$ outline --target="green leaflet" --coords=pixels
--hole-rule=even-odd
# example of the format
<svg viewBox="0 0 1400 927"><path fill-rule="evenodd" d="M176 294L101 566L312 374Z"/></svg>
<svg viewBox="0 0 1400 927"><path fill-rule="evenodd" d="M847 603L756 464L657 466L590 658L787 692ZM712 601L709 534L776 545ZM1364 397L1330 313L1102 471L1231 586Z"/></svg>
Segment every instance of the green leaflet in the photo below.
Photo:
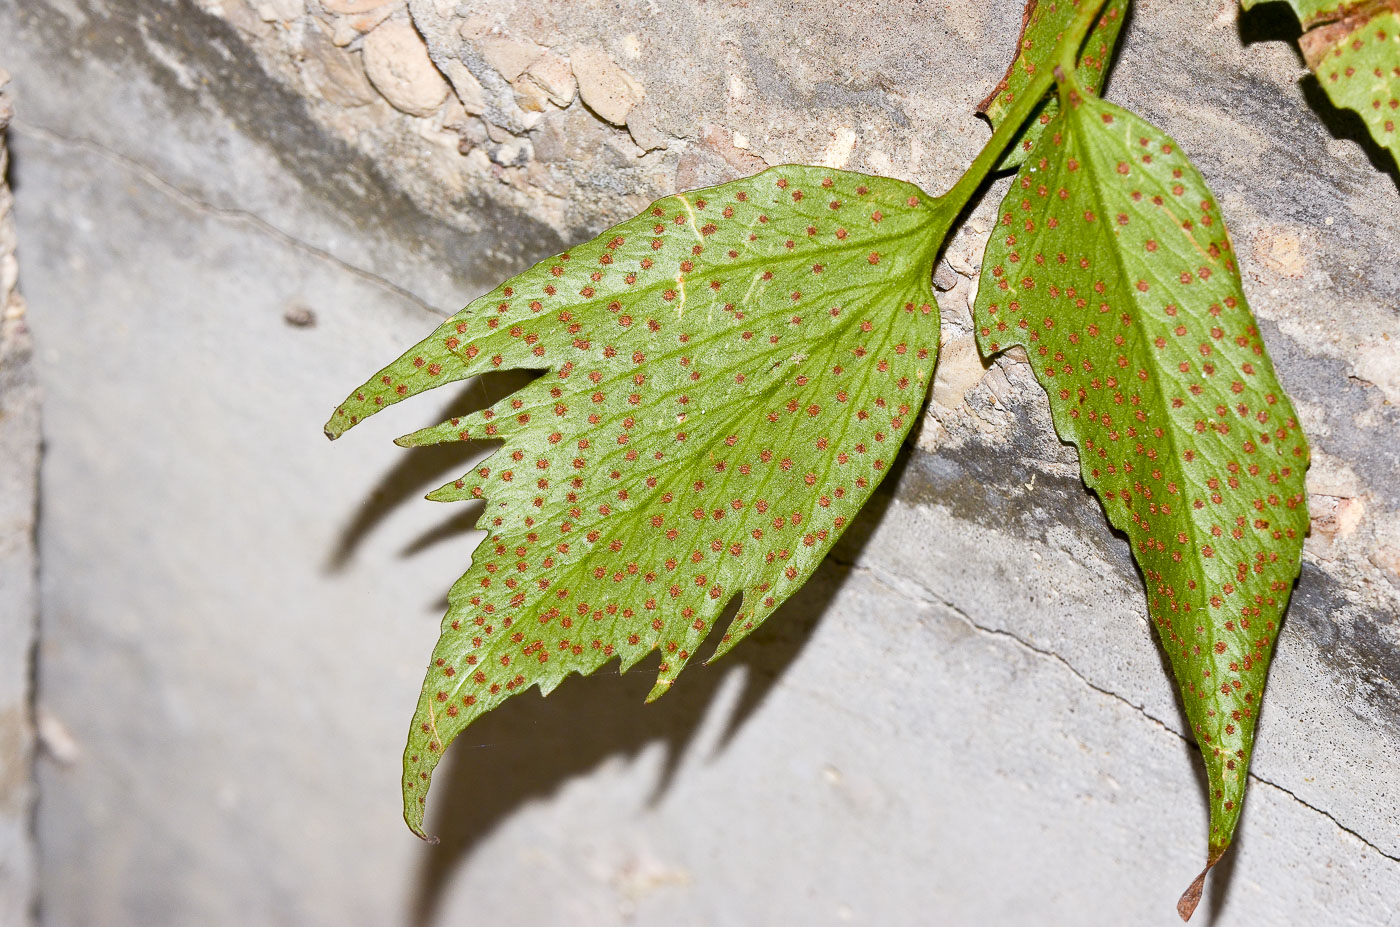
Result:
<svg viewBox="0 0 1400 927"><path fill-rule="evenodd" d="M1061 90L1062 105L1004 200L988 247L974 314L980 347L988 355L1021 344L1050 399L1056 431L1079 448L1083 478L1099 494L1112 524L1127 534L1147 587L1149 612L1170 661L1207 768L1211 816L1208 864L1214 864L1231 840L1241 810L1257 715L1274 642L1295 576L1308 520L1303 483L1309 449L1246 303L1233 251L1220 212L1204 181L1171 139L1139 117L1069 86Z"/></svg>
<svg viewBox="0 0 1400 927"><path fill-rule="evenodd" d="M714 653L723 654L767 618L809 576L888 470L923 403L935 361L939 324L930 282L932 260L957 210L903 182L818 168L785 166L728 184L660 200L645 213L513 278L474 302L362 386L338 408L325 429L332 438L387 405L439 385L494 370L543 368L547 373L489 409L402 437L403 446L482 438L504 444L473 471L429 495L438 501L485 499L479 526L489 532L452 592L403 756L405 819L420 836L426 790L443 750L473 719L534 684L547 694L570 673L590 673L616 657L626 669L657 648L663 652L652 699L663 694L703 642L729 599L742 594L742 605Z"/></svg>
<svg viewBox="0 0 1400 927"><path fill-rule="evenodd" d="M1358 112L1373 138L1400 164L1400 0L1363 0L1353 3L1339 3L1334 0L1289 0L1305 30L1299 41L1306 61L1333 104ZM1260 0L1241 0L1247 10Z"/></svg>
<svg viewBox="0 0 1400 927"><path fill-rule="evenodd" d="M1056 47L1082 5L1099 6L1102 0L1027 0L1016 55L1003 78L978 108L995 127L1001 125L1017 100L1029 89L1037 71L1052 67L1056 61ZM1125 19L1129 0L1109 0L1101 10L1079 53L1076 75L1082 86L1097 93L1103 86L1120 30ZM998 166L1004 168L1019 166L1032 150L1044 127L1058 112L1058 99L1049 95L1024 125Z"/></svg>

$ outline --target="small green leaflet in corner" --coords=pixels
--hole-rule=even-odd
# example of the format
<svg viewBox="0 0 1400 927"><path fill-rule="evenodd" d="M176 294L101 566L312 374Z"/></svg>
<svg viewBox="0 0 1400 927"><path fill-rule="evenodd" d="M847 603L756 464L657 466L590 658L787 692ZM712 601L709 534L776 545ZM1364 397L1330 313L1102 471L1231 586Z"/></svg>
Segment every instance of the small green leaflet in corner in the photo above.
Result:
<svg viewBox="0 0 1400 927"><path fill-rule="evenodd" d="M1333 104L1357 112L1375 141L1385 148L1400 167L1400 0L1364 0L1352 3L1340 3L1335 0L1287 0L1296 12L1304 32L1299 41L1305 60ZM1258 5L1262 0L1241 0L1245 10Z"/></svg>

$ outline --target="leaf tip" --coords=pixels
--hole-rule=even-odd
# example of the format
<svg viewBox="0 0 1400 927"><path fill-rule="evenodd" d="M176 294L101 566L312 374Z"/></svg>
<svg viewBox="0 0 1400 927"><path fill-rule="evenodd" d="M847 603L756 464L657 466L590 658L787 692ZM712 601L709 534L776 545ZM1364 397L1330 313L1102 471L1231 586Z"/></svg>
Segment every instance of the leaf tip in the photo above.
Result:
<svg viewBox="0 0 1400 927"><path fill-rule="evenodd" d="M403 820L412 833L426 844L437 845L441 842L439 837L427 833L422 824L423 820L423 815L421 803L415 808L410 806L408 797L406 796Z"/></svg>
<svg viewBox="0 0 1400 927"><path fill-rule="evenodd" d="M672 682L670 679L658 679L646 698L644 703L649 704L654 703L670 689Z"/></svg>
<svg viewBox="0 0 1400 927"><path fill-rule="evenodd" d="M1207 865L1198 875L1183 893L1177 902L1176 909L1183 922L1189 921L1197 907L1202 897L1205 879L1211 867Z"/></svg>
<svg viewBox="0 0 1400 927"><path fill-rule="evenodd" d="M1218 863L1228 846L1212 844L1209 849L1206 866L1202 870L1182 894L1177 903L1177 911L1183 922L1189 921L1201 900L1206 878L1211 869Z"/></svg>
<svg viewBox="0 0 1400 927"><path fill-rule="evenodd" d="M429 446L441 443L448 440L466 440L465 436L469 433L461 430L457 427L460 423L460 419L454 419L439 425L426 427L395 438L393 442L397 446L405 448Z"/></svg>
<svg viewBox="0 0 1400 927"><path fill-rule="evenodd" d="M456 501L458 497L455 493L456 488L454 483L450 483L445 486L434 490L424 495L424 499L428 501L439 502L447 502Z"/></svg>

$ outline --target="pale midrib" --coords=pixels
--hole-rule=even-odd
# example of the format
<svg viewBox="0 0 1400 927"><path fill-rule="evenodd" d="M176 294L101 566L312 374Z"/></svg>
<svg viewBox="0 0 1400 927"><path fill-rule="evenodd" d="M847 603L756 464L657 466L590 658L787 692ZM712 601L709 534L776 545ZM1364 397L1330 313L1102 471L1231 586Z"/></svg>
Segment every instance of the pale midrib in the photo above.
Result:
<svg viewBox="0 0 1400 927"><path fill-rule="evenodd" d="M1084 106L1094 107L1086 102L1078 107L1061 107L1070 119L1079 122L1081 128L1087 125L1084 146L1086 153L1085 164L1092 181L1089 185L1100 215L1106 221L1110 214L1099 178L1100 172L1095 153L1091 151L1088 135L1097 129L1087 118L1080 118L1079 113ZM1194 485L1180 465L1182 451L1171 416L1168 412L1170 397L1166 396L1159 376L1151 376L1148 380L1157 399L1157 407L1162 411L1168 426L1163 431L1171 450L1172 469L1178 472L1182 485ZM1199 585L1208 582L1209 577L1198 556L1200 549L1202 528L1190 514L1189 503L1183 495L1183 505L1188 507L1184 515L1192 547L1192 557L1183 558L1183 565L1188 565ZM1118 243L1118 238L1110 230L1103 235L1110 240L1108 248L1132 306L1142 314L1137 300L1131 293L1127 263ZM1158 367L1137 333L1143 329L1138 324L1132 331L1133 354L1150 370ZM1217 639L1211 622L1203 622L1208 644L1213 645ZM1121 528L1131 536L1133 529L1131 522ZM1175 660L1175 656L1164 639L1164 647ZM1136 545L1132 545L1134 558L1138 556ZM1146 581L1150 592L1150 581Z"/></svg>

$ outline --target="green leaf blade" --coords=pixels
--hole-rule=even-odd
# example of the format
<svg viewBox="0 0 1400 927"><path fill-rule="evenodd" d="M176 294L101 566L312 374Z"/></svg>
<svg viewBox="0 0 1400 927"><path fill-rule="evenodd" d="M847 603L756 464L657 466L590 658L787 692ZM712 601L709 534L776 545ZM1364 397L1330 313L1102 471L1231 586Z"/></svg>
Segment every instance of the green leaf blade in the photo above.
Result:
<svg viewBox="0 0 1400 927"><path fill-rule="evenodd" d="M1231 244L1212 194L1172 139L1124 109L1072 90L1008 192L987 250L974 316L984 354L1022 344L1048 396L1057 432L1079 448L1083 477L1099 496L1113 525L1127 534L1146 583L1150 616L1168 656L1207 767L1211 820L1208 862L1212 865L1228 845L1240 814L1257 716L1274 643L1296 574L1308 520L1303 481L1309 453L1297 417L1275 374L1243 292Z"/></svg>
<svg viewBox="0 0 1400 927"><path fill-rule="evenodd" d="M1016 54L1003 78L978 108L996 129L1007 117L1018 98L1028 90L1037 72L1049 70L1056 65L1057 46L1083 3L1093 4L1097 0L1027 0ZM1110 0L1104 6L1079 52L1075 76L1082 86L1098 93L1105 82L1119 34L1126 18L1129 0ZM1004 168L1019 167L1033 149L1044 128L1058 113L1059 100L1051 94L1046 98L1009 147L998 166Z"/></svg>
<svg viewBox="0 0 1400 927"><path fill-rule="evenodd" d="M939 321L930 283L933 257L954 216L937 201L907 183L818 168L782 167L739 181L658 201L648 212L524 273L476 301L350 396L333 416L327 433L337 434L386 405L441 383L490 370L545 369L543 376L483 411L399 439L408 446L447 440L500 440L504 445L470 472L429 498L486 500L479 526L488 532L465 575L454 585L404 753L405 820L421 836L426 789L444 749L473 719L534 684L547 693L571 673L588 674L614 658L626 669L656 649L663 655L652 699L662 695L701 645L727 603L738 594L742 604L715 652L722 654L755 628L806 580L887 471L923 403L936 357Z"/></svg>

